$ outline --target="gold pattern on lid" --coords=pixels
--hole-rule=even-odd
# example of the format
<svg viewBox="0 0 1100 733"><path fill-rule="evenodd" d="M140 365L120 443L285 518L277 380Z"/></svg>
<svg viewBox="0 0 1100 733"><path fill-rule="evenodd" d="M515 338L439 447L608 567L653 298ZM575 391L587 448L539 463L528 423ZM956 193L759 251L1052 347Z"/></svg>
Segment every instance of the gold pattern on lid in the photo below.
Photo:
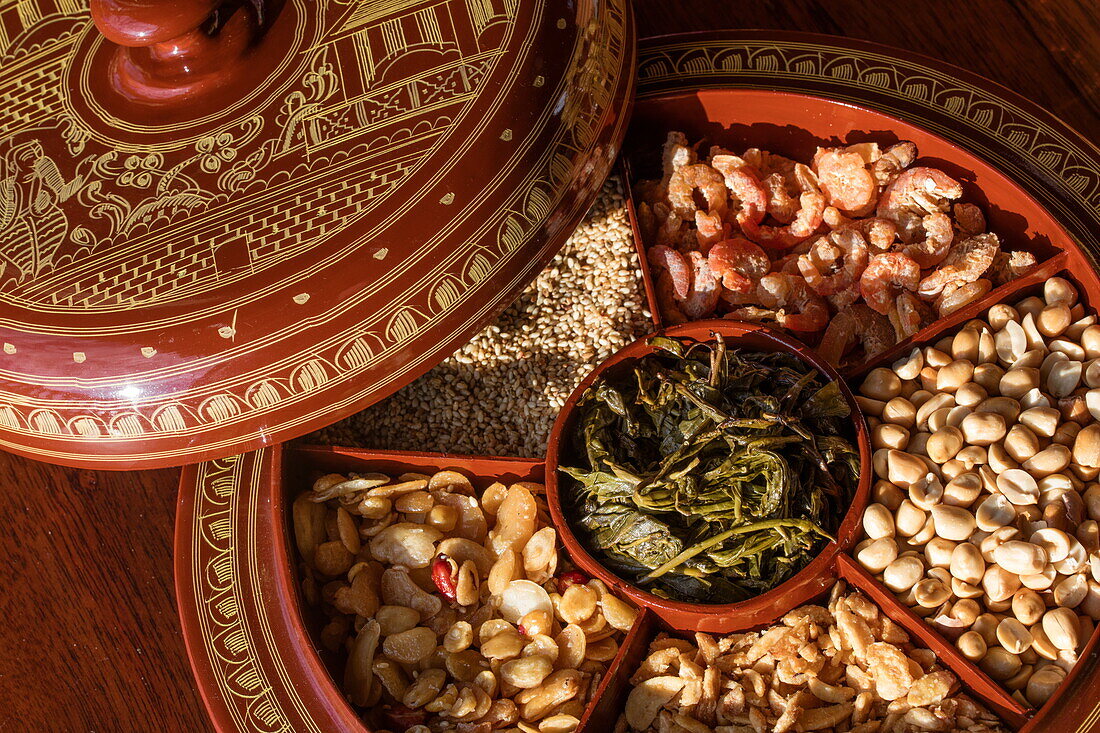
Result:
<svg viewBox="0 0 1100 733"><path fill-rule="evenodd" d="M89 108L97 92L78 83L91 69L66 66L100 53L84 2L18 1L39 19L49 15L54 38L21 32L0 37L0 213L0 278L0 315L27 309L43 316L7 337L26 351L25 335L58 340L66 353L93 343L119 359L92 359L80 379L51 362L30 362L43 374L0 373L0 390L13 420L0 421L0 447L52 461L92 466L173 465L253 447L258 424L270 440L283 440L351 412L423 372L442 355L442 344L456 342L483 324L502 295L520 290L584 208L626 127L622 109L633 90L633 38L627 38L624 0L601 0L585 10L585 23L570 25L567 48L553 27L558 15L576 11L569 3L520 4L517 0L287 0L291 18L299 21L289 63L264 83L240 114L215 114L182 128L106 118ZM421 197L446 198L445 181L455 170L465 185L464 201L432 219L415 212ZM141 400L117 416L95 396L119 383L144 385ZM309 318L280 318L278 308L303 291L311 293ZM531 117L520 126L508 112L513 89L532 95ZM556 39L552 61L537 58L546 37ZM549 80L536 95L528 82L538 69ZM366 253L393 266L361 268ZM141 358L142 346L157 349L157 359ZM92 436L86 426L98 420L107 426ZM310 281L337 284L322 292Z"/></svg>

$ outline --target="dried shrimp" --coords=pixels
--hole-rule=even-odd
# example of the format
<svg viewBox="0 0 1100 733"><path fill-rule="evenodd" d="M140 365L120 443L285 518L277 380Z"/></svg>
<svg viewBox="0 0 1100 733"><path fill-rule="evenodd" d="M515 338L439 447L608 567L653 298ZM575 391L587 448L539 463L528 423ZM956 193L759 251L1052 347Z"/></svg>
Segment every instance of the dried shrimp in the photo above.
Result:
<svg viewBox="0 0 1100 733"><path fill-rule="evenodd" d="M736 238L720 242L710 249L708 255L708 262L713 273L720 276L723 287L732 292L745 294L752 292L761 278L769 272L771 263L766 253L758 246L743 238Z"/></svg>
<svg viewBox="0 0 1100 733"><path fill-rule="evenodd" d="M829 313L826 301L814 292L802 277L786 273L772 273L761 278L756 293L761 303L770 313L768 320L774 319L779 325L792 331L807 332L817 332L825 327L829 317Z"/></svg>
<svg viewBox="0 0 1100 733"><path fill-rule="evenodd" d="M884 190L877 204L877 215L892 220L897 224L902 241L908 243L913 241L920 233L926 214L947 211L951 201L960 197L962 193L961 184L940 170L926 167L918 167L906 170Z"/></svg>
<svg viewBox="0 0 1100 733"><path fill-rule="evenodd" d="M849 304L858 296L857 285L869 259L867 244L856 230L848 229L833 232L828 236L816 240L807 253L798 257L798 270L810 287L818 294L823 296L850 295L852 299Z"/></svg>
<svg viewBox="0 0 1100 733"><path fill-rule="evenodd" d="M818 150L814 160L814 168L820 183L820 189L825 194L828 204L849 215L864 215L873 208L878 194L877 182L868 167L867 162L857 150L823 148Z"/></svg>
<svg viewBox="0 0 1100 733"><path fill-rule="evenodd" d="M888 314L890 322L894 329L897 341L901 341L912 336L923 327L931 323L934 319L934 315L930 306L923 302L913 292L905 291L897 296L894 306Z"/></svg>
<svg viewBox="0 0 1100 733"><path fill-rule="evenodd" d="M861 275L859 287L865 302L874 310L887 315L893 307L896 297L903 291L916 291L920 282L920 267L912 258L901 252L890 252L874 255Z"/></svg>
<svg viewBox="0 0 1100 733"><path fill-rule="evenodd" d="M869 357L886 350L895 343L894 337L889 320L864 304L855 304L838 312L830 321L818 349L818 353L831 364L838 366L847 352L858 342L862 344L865 354Z"/></svg>
<svg viewBox="0 0 1100 733"><path fill-rule="evenodd" d="M721 294L721 286L708 264L707 258L698 251L688 252L688 256L692 269L692 283L690 291L687 297L681 300L680 307L684 314L691 320L701 319L714 312Z"/></svg>
<svg viewBox="0 0 1100 733"><path fill-rule="evenodd" d="M646 241L659 309L667 324L716 316L766 322L798 333L835 363L879 352L911 336L933 321L985 296L993 288L1020 276L1038 263L1034 255L1021 251L1005 252L978 205L963 200L963 184L940 169L918 164L918 150L910 140L883 147L872 141L818 149L811 161L803 162L754 147L738 152L713 145L704 156L683 133L671 132L662 149L660 178L637 182L639 224Z"/></svg>
<svg viewBox="0 0 1100 733"><path fill-rule="evenodd" d="M668 274L674 294L681 299L686 298L690 292L692 280L691 270L683 255L679 252L668 247L659 245L650 248L647 255L651 265Z"/></svg>
<svg viewBox="0 0 1100 733"><path fill-rule="evenodd" d="M743 160L731 155L713 155L710 164L723 175L726 187L738 203L737 223L742 226L757 224L765 217L768 198L757 173L748 167Z"/></svg>
<svg viewBox="0 0 1100 733"><path fill-rule="evenodd" d="M1000 248L998 236L992 234L981 234L965 240L953 247L938 269L921 281L918 292L923 297L937 296L945 287L951 285L961 286L975 281L993 264Z"/></svg>
<svg viewBox="0 0 1100 733"><path fill-rule="evenodd" d="M950 217L941 212L935 212L924 217L922 223L925 239L905 246L903 252L912 259L922 268L927 269L939 264L946 257L954 239L954 230Z"/></svg>
<svg viewBox="0 0 1100 733"><path fill-rule="evenodd" d="M695 213L699 209L695 197L696 190L706 200L707 212L722 216L726 211L727 193L724 177L714 169L704 164L694 164L681 167L673 171L668 188L668 195L674 211L685 221L694 219Z"/></svg>

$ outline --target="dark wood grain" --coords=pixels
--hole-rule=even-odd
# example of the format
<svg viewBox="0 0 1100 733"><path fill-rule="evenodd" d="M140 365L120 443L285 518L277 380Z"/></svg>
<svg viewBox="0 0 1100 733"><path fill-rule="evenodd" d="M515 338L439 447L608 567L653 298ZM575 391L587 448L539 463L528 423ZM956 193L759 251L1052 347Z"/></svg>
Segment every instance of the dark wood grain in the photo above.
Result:
<svg viewBox="0 0 1100 733"><path fill-rule="evenodd" d="M0 731L201 731L210 729L189 669L176 611L171 559L178 469L113 474L55 467L0 453L0 616L4 624L0 642Z"/></svg>
<svg viewBox="0 0 1100 733"><path fill-rule="evenodd" d="M1000 83L1043 106L1095 141L1100 136L1100 4L1089 0L975 0L971 2L949 2L945 0L900 3L881 0L770 0L765 2L636 0L634 7L641 35L675 33L714 28L751 28L821 32L889 44L956 64Z"/></svg>
<svg viewBox="0 0 1100 733"><path fill-rule="evenodd" d="M54 468L0 453L0 612L5 628L0 637L0 731L202 731L210 729L192 678L177 621L172 571L172 540L178 471L108 474ZM1094 140L1100 138L1100 6L1090 0L976 0L966 3L940 1L905 4L905 13L884 0L793 0L748 3L725 0L644 0L636 4L640 33L646 35L725 27L820 31L891 44L955 63L1002 83L1046 107Z"/></svg>

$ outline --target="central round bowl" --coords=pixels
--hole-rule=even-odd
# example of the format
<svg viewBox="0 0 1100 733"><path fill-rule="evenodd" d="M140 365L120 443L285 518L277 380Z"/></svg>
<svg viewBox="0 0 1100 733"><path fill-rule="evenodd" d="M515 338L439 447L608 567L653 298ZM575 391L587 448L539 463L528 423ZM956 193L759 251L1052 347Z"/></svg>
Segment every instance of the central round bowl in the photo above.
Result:
<svg viewBox="0 0 1100 733"><path fill-rule="evenodd" d="M810 600L832 585L836 577L836 556L855 545L863 512L868 503L871 481L871 447L866 423L851 391L834 369L796 339L758 324L717 319L694 322L665 329L631 343L600 365L581 382L565 403L553 427L548 444L545 482L550 512L567 551L578 566L643 607L648 607L675 628L720 633L742 630L772 622L787 611ZM706 340L713 334L723 336L728 347L763 352L782 352L794 355L839 385L841 391L850 408L860 459L860 473L852 503L839 525L835 541L830 541L810 563L778 586L750 599L730 604L694 603L662 598L648 592L615 574L594 557L575 533L564 508L559 467L566 456L578 413L577 405L583 395L597 380L630 370L638 360L655 353L648 341L655 336Z"/></svg>

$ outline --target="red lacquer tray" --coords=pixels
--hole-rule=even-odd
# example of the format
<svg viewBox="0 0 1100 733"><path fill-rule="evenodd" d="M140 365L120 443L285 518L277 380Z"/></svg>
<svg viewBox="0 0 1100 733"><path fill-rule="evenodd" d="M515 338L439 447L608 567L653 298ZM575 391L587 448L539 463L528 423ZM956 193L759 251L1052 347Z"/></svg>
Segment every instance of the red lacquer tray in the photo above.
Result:
<svg viewBox="0 0 1100 733"><path fill-rule="evenodd" d="M38 460L97 469L154 468L228 456L291 439L366 407L423 374L486 325L547 264L594 200L617 155L634 90L635 48L630 5L624 0L591 3L437 0L390 3L338 0L260 0L226 4L202 0L92 0L98 21L112 40L144 48L122 52L93 26L87 3L27 0L5 6L0 44L0 342L0 447ZM137 69L137 63L157 53L167 59L194 53L194 80L187 62L162 72ZM249 32L251 7L263 8L263 31Z"/></svg>
<svg viewBox="0 0 1100 733"><path fill-rule="evenodd" d="M918 141L922 153L964 179L968 198L983 203L993 230L1003 234L1010 247L1032 249L1042 260L1039 269L915 335L909 345L933 341L996 302L1014 300L1036 291L1047 277L1058 274L1076 283L1090 311L1100 309L1100 281L1093 264L1093 243L1100 232L1100 153L1066 126L1003 89L958 70L873 45L820 37L755 33L716 33L650 40L640 44L640 91L624 155L629 171L644 171L655 144L669 128L732 145L752 144L790 155L805 155L819 141L857 135L887 142L894 137ZM541 461L388 453L333 448L279 447L186 469L182 478L176 537L177 585L184 633L200 688L219 729L361 730L309 640L317 630L311 618L301 616L287 531L286 497L304 488L303 477L316 471L452 467L482 481L499 475L540 476ZM842 578L864 591L962 679L966 690L998 713L1012 729L1028 731L1090 731L1100 717L1100 683L1096 678L1096 633L1066 683L1040 711L1026 710L841 552L821 573ZM588 723L608 724L621 709L628 675L638 664L655 629L687 631L698 621L659 609L645 611L623 647ZM852 384L871 364L850 367L842 376ZM727 629L746 625L733 611L722 621ZM873 363L887 362L908 344L901 344ZM850 511L859 514L864 505L857 501Z"/></svg>

